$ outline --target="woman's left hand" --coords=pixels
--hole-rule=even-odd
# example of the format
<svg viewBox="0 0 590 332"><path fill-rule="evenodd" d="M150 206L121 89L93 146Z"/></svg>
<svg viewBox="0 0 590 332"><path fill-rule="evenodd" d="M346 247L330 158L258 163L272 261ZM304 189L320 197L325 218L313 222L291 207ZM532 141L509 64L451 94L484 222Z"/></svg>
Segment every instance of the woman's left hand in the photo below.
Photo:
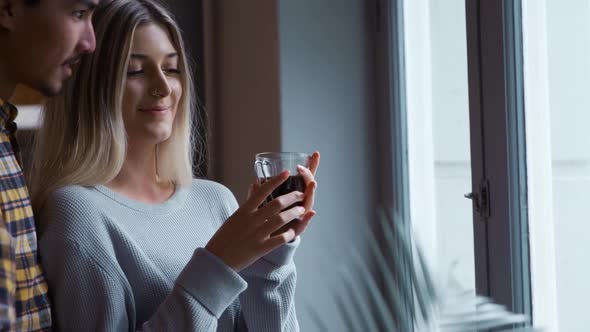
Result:
<svg viewBox="0 0 590 332"><path fill-rule="evenodd" d="M295 235L298 236L304 232L312 218L317 214L313 209L315 198L315 192L317 188L317 184L315 177L320 161L320 153L316 151L309 157L309 169L302 166L298 166L298 174L303 177L306 187L304 199L303 203L306 211L302 219L295 221L289 223L277 231L276 234L279 234L291 228L295 231ZM255 185L249 196L258 189L258 185Z"/></svg>

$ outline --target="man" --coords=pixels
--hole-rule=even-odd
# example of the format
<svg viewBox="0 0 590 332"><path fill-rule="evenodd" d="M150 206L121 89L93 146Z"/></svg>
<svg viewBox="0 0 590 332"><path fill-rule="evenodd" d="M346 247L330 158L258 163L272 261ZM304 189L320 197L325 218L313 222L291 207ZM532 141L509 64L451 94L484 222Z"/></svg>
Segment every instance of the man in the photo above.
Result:
<svg viewBox="0 0 590 332"><path fill-rule="evenodd" d="M59 93L65 80L72 74L73 68L81 55L93 51L95 47L95 39L91 19L92 13L99 0L0 0L0 331L45 331L51 329L51 315L46 283L38 258L35 225L30 199L21 168L18 148L14 135L17 127L14 122L17 112L7 101L12 95L17 84L25 84L49 96Z"/></svg>

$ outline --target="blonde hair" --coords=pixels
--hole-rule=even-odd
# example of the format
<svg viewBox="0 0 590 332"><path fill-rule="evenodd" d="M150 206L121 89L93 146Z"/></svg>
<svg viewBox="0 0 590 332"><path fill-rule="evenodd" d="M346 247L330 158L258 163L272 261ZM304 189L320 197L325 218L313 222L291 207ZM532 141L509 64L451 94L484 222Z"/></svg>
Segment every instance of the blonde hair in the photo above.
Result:
<svg viewBox="0 0 590 332"><path fill-rule="evenodd" d="M158 145L157 168L159 178L181 186L189 184L193 179L192 166L192 111L196 105L190 68L180 30L168 12L160 5L150 0L112 0L98 6L93 18L97 44L95 53L82 56L78 69L66 83L60 95L48 101L44 108L43 123L36 136L33 151L33 158L29 180L29 187L35 212L39 212L52 192L66 185L80 185L89 186L109 183L120 172L126 156L127 143L122 111L122 98L131 46L136 28L141 24L150 23L160 24L166 27L179 55L179 66L183 90L173 125L171 137Z"/></svg>

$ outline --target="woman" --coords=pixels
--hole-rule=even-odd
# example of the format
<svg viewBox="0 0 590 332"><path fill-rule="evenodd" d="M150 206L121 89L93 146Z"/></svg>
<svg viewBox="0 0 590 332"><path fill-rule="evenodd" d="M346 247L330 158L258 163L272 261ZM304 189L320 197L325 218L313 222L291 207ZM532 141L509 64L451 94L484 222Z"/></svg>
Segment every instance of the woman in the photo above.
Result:
<svg viewBox="0 0 590 332"><path fill-rule="evenodd" d="M77 72L67 84L63 95L47 103L43 127L38 134L31 183L33 200L41 225L40 253L47 274L57 328L66 331L151 331L298 331L293 298L296 274L292 256L302 233L315 213L312 208L316 184L312 175L319 162L319 153L312 157L310 169L300 168L308 187L305 193L293 192L260 207L266 196L289 176L286 172L261 185L255 185L244 205L239 208L232 194L222 185L204 180L193 180L191 170L191 110L194 104L190 74L179 29L164 8L147 0L114 0L97 7L93 20L97 37L96 53L82 58ZM305 207L286 208L302 200ZM299 222L287 223L298 217Z"/></svg>

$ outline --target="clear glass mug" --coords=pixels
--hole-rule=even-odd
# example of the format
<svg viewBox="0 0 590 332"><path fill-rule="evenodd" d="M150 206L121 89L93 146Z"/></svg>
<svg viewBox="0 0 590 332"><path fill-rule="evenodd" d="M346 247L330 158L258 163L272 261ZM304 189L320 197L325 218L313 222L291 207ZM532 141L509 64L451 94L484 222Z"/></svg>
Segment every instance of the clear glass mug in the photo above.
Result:
<svg viewBox="0 0 590 332"><path fill-rule="evenodd" d="M290 174L289 178L272 192L267 198L265 204L271 201L275 198L289 193L295 191L305 192L306 187L304 179L299 173L297 169L298 164L309 169L309 164L310 156L304 153L290 152L266 152L256 154L254 166L256 175L259 183L263 183L273 177L285 170L289 170ZM303 206L303 202L299 202L286 209L296 206Z"/></svg>

